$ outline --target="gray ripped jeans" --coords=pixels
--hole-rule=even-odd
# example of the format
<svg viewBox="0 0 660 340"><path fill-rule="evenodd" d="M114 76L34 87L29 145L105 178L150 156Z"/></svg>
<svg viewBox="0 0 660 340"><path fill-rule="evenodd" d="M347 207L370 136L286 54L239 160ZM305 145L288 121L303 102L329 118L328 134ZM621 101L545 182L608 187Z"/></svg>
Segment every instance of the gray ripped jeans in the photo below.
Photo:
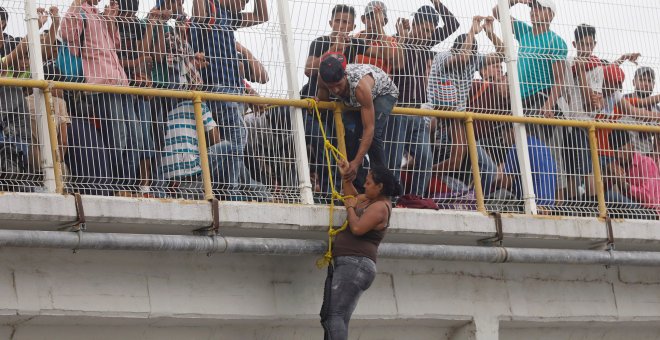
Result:
<svg viewBox="0 0 660 340"><path fill-rule="evenodd" d="M324 330L324 340L344 340L348 338L348 326L352 314L362 293L370 287L375 278L376 272L376 265L374 261L367 257L359 256L341 256L333 259L334 269L330 268L326 280L323 305L321 309L321 320Z"/></svg>

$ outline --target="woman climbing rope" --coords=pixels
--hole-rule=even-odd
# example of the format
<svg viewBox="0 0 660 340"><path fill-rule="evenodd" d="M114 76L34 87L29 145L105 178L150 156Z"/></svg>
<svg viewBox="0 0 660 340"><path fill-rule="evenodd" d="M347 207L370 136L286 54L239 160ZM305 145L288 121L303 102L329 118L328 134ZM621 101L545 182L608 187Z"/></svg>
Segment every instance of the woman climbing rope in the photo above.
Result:
<svg viewBox="0 0 660 340"><path fill-rule="evenodd" d="M348 338L348 324L361 294L371 286L376 274L376 258L378 246L385 235L386 229L389 225L392 206L392 197L400 194L401 188L392 173L385 167L373 167L368 173L364 187L365 193L359 195L352 183L356 174L350 172L348 161L341 161L339 165L343 183L344 196L351 196L355 198L346 198L344 203L347 211L348 228L337 235L332 250L332 262L328 269L328 275L326 279L323 305L321 309L321 320L325 333L325 340L342 340Z"/></svg>

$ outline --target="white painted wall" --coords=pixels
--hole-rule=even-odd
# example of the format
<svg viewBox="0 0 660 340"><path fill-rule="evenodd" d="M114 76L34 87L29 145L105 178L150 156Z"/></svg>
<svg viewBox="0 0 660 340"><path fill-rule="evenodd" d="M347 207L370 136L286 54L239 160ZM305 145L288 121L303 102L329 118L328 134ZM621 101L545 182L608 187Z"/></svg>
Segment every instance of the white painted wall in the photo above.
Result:
<svg viewBox="0 0 660 340"><path fill-rule="evenodd" d="M90 251L73 254L69 251L32 249L0 249L0 339L25 340L56 339L321 339L322 335L318 319L324 273L314 266L314 258L219 255L208 257L198 254ZM384 259L378 263L379 273L374 283L361 300L352 321L351 339L617 339L657 339L654 334L660 334L660 272L652 268L454 263ZM620 327L641 333L634 337Z"/></svg>

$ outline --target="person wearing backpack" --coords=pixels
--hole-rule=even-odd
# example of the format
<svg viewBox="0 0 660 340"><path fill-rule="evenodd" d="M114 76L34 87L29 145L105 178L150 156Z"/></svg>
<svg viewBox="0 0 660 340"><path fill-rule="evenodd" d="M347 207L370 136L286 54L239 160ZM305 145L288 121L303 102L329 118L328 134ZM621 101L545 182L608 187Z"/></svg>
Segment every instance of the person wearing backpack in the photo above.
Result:
<svg viewBox="0 0 660 340"><path fill-rule="evenodd" d="M122 196L134 196L138 186L136 175L141 151L145 151L141 126L135 111L134 98L129 95L105 93L86 93L81 100L76 102L77 107L74 111L75 119L85 121L84 126L93 128L99 135L103 146L107 148L107 161L93 162L99 166L90 166L84 157L73 157L74 163L69 165L73 179L87 184L91 182L102 183L101 193ZM80 58L82 69L81 75L88 84L120 86L126 87L130 84L116 51L122 46L117 26L118 4L112 0L102 14L97 7L99 0L74 0L61 22L61 35L63 42L67 44L71 56L70 60L75 63L75 58ZM80 131L70 131L70 135L77 136L77 141L86 145L85 137L80 135ZM111 176L99 179L107 172ZM72 148L85 146L70 144ZM87 150L77 154L88 154ZM71 127L82 126L73 123Z"/></svg>

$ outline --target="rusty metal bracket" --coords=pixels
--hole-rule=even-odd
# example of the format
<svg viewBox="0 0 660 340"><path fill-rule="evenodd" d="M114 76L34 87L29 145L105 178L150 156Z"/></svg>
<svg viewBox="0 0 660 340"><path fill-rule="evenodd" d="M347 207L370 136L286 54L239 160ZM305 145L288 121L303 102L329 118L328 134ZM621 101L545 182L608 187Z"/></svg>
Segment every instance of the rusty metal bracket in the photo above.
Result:
<svg viewBox="0 0 660 340"><path fill-rule="evenodd" d="M81 195L78 193L73 193L73 198L74 196L77 217L76 221L69 225L57 229L63 231L70 231L75 232L82 231L86 230L86 217L84 212L84 208Z"/></svg>
<svg viewBox="0 0 660 340"><path fill-rule="evenodd" d="M494 237L487 238L478 240L478 244L480 245L487 246L485 245L491 246L495 245L502 246L503 244L503 225L501 215L499 212L492 212L488 215L494 218L496 233Z"/></svg>
<svg viewBox="0 0 660 340"><path fill-rule="evenodd" d="M206 236L214 236L218 234L220 225L219 219L219 202L217 198L209 199L211 205L212 219L212 224L209 226L197 229L193 231L193 235Z"/></svg>
<svg viewBox="0 0 660 340"><path fill-rule="evenodd" d="M608 215L605 220L607 235L607 237L606 250L611 251L611 250L615 250L615 242L614 238L612 222L611 218Z"/></svg>

